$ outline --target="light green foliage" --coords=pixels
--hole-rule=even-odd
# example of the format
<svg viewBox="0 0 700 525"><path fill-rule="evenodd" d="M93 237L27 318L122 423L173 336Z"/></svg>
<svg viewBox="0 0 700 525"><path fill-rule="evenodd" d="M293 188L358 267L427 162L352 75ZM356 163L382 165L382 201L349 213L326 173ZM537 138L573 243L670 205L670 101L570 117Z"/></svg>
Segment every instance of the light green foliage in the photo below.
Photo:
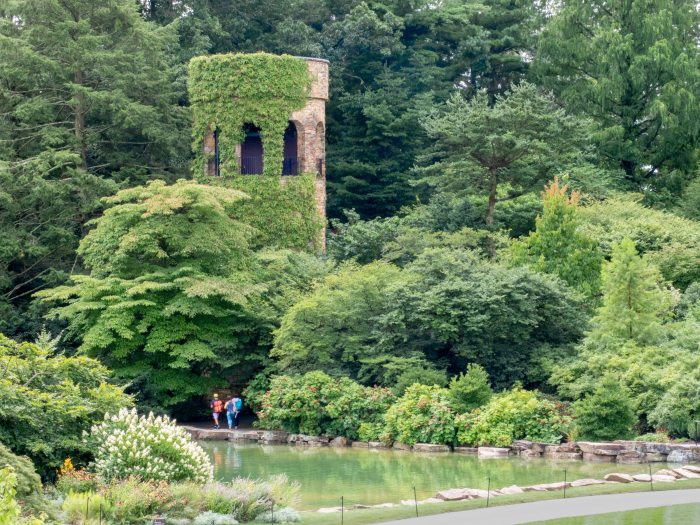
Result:
<svg viewBox="0 0 700 525"><path fill-rule="evenodd" d="M346 377L332 377L317 370L301 376L277 376L272 379L268 390L261 397L254 401L260 408L257 413L259 426L263 428L282 428L290 432L316 435L325 434L356 439L361 423L378 423L395 398L389 389L374 387L364 387Z"/></svg>
<svg viewBox="0 0 700 525"><path fill-rule="evenodd" d="M22 509L15 498L16 491L17 476L12 466L0 467L0 525L42 525L45 523L43 516L38 518L32 517L24 517Z"/></svg>
<svg viewBox="0 0 700 525"><path fill-rule="evenodd" d="M321 247L321 240L320 236L325 225L318 211L315 198L316 174L309 173L296 176L289 176L280 181L277 177L255 176L237 176L226 180L221 184L245 192L250 198L240 202L231 215L236 219L255 228L255 234L251 241L252 247L274 247L318 251Z"/></svg>
<svg viewBox="0 0 700 525"><path fill-rule="evenodd" d="M205 165L208 160L203 153L203 141L207 133L219 129L220 167L222 176L237 176L238 171L235 146L243 142L245 124L252 124L260 129L264 147L264 172L266 176L278 177L282 174L283 156L283 136L292 112L304 106L311 81L305 61L288 55L277 56L265 53L199 56L190 61L188 87L193 116L193 149L196 159L194 165L195 173L203 174Z"/></svg>
<svg viewBox="0 0 700 525"><path fill-rule="evenodd" d="M671 438L666 433L662 432L654 432L637 436L632 439L635 441L656 443L671 443Z"/></svg>
<svg viewBox="0 0 700 525"><path fill-rule="evenodd" d="M68 494L62 504L61 508L69 523L73 525L91 525L96 522L101 518L101 512L109 517L111 509L110 501L102 494L91 492Z"/></svg>
<svg viewBox="0 0 700 525"><path fill-rule="evenodd" d="M611 256L613 246L626 238L632 239L638 251L657 266L664 278L682 290L695 281L700 281L700 266L697 262L700 257L700 223L679 217L671 213L645 207L638 202L639 196L622 196L579 208L580 228L581 233L597 241L607 258Z"/></svg>
<svg viewBox="0 0 700 525"><path fill-rule="evenodd" d="M543 398L535 392L516 387L512 390L495 395L484 407L458 416L455 422L457 430L457 443L472 446L490 445L500 447L507 447L515 440L522 439L552 443L559 443L569 427L570 420L554 402Z"/></svg>
<svg viewBox="0 0 700 525"><path fill-rule="evenodd" d="M623 169L629 182L649 188L664 184L661 176L676 168L683 170L694 169L700 126L700 58L697 42L700 13L694 0L594 0L590 1L564 0L547 26L539 43L535 66L539 78L565 101L571 109L595 120L600 127L594 137L602 154Z"/></svg>
<svg viewBox="0 0 700 525"><path fill-rule="evenodd" d="M294 373L320 369L339 375L347 375L366 384L380 384L393 387L399 372L425 361L433 364L432 368L445 368L443 361L453 369L462 369L466 361L479 363L488 371L497 387L507 386L517 379L525 379L530 373L530 359L541 345L557 346L575 341L586 322L577 297L553 279L524 268L512 269L482 260L475 254L461 250L442 248L428 248L403 269L378 261L362 267L348 265L329 277L286 313L276 334L272 355L279 358L281 370Z"/></svg>
<svg viewBox="0 0 700 525"><path fill-rule="evenodd" d="M377 323L379 317L390 312L394 306L387 302L389 290L403 282L401 271L395 266L381 262L376 262L365 266L347 265L328 277L309 294L286 312L276 333L272 356L277 357L282 370L289 373L299 373L320 369L338 375L347 375L354 379L363 378L370 384L383 376L384 355L376 346L383 334Z"/></svg>
<svg viewBox="0 0 700 525"><path fill-rule="evenodd" d="M456 430L455 425L455 414L450 405L449 394L447 390L438 386L431 386L416 384L406 389L402 397L393 404L386 413L383 440L389 442L397 442L412 445L416 443L453 444Z"/></svg>
<svg viewBox="0 0 700 525"><path fill-rule="evenodd" d="M467 366L467 370L452 378L449 385L449 394L452 406L457 413L467 413L486 404L491 398L493 393L490 386L488 374L480 365L471 363Z"/></svg>
<svg viewBox="0 0 700 525"><path fill-rule="evenodd" d="M526 237L514 242L511 253L515 264L526 264L539 271L556 275L563 279L566 283L589 297L596 297L599 291L602 255L595 241L579 232L578 208L579 194L575 191L569 196L567 185L560 185L557 177L545 187L543 195L543 214L536 219L536 229Z"/></svg>
<svg viewBox="0 0 700 525"><path fill-rule="evenodd" d="M446 386L448 381L446 370L437 370L431 367L429 363L418 360L408 360L407 368L397 376L393 391L399 396L403 395L406 389L415 384L430 385L436 385L442 387Z"/></svg>
<svg viewBox="0 0 700 525"><path fill-rule="evenodd" d="M45 338L40 344L18 343L0 335L0 370L4 371L0 379L0 440L15 453L30 456L40 474L48 475L49 471L58 467L66 456L70 455L77 459L86 460L88 452L82 444L82 432L87 430L107 412L113 412L131 404L131 400L121 389L108 383L109 371L97 361L83 356L69 357L58 353L52 341Z"/></svg>
<svg viewBox="0 0 700 525"><path fill-rule="evenodd" d="M69 332L80 344L80 351L99 357L113 368L120 377L134 381L146 400L155 400L163 406L176 405L222 382L221 374L245 361L254 362L260 358L252 336L258 323L258 312L249 306L250 297L264 291L254 276L255 263L247 242L251 229L232 218L231 207L246 196L235 190L181 181L169 186L158 180L144 186L121 191L107 201L112 205L95 223L95 227L81 243L80 250L91 275L75 275L70 284L41 293L43 299L59 304L52 313L68 322Z"/></svg>
<svg viewBox="0 0 700 525"><path fill-rule="evenodd" d="M166 416L155 417L151 412L148 416L139 416L135 410L121 409L118 414L106 414L103 422L92 427L87 442L93 451L95 458L94 469L100 479L106 482L134 476L146 481L191 481L203 484L212 480L213 468L208 457L201 447L193 441L188 432Z"/></svg>
<svg viewBox="0 0 700 525"><path fill-rule="evenodd" d="M604 265L602 275L603 302L594 320L595 325L593 336L598 336L605 340L620 341L635 341L642 344L654 341L658 337L662 320L668 313L672 301L668 292L660 287L661 278L657 269L638 256L633 240L624 239L620 244L613 247L612 260Z"/></svg>
<svg viewBox="0 0 700 525"><path fill-rule="evenodd" d="M471 100L465 100L461 94L454 94L441 112L433 112L424 123L428 135L434 142L433 149L425 158L433 163L425 169L424 182L442 192L460 194L474 193L488 196L483 218L488 228L492 226L497 202L510 199L538 187L568 166L583 162L582 149L585 143L585 122L570 116L555 103L554 99L541 93L533 84L523 83L505 95L497 97L493 106L485 93L480 93Z"/></svg>
<svg viewBox="0 0 700 525"><path fill-rule="evenodd" d="M573 412L576 419L576 425L581 439L593 441L608 441L618 439L628 439L632 434L632 426L637 421L629 395L613 376L605 376L599 383L595 391L590 395L574 403Z"/></svg>
<svg viewBox="0 0 700 525"><path fill-rule="evenodd" d="M16 498L23 508L30 510L35 514L49 513L50 509L43 495L41 480L29 458L15 455L4 445L0 442L0 468L8 467L11 468L15 479L14 489Z"/></svg>

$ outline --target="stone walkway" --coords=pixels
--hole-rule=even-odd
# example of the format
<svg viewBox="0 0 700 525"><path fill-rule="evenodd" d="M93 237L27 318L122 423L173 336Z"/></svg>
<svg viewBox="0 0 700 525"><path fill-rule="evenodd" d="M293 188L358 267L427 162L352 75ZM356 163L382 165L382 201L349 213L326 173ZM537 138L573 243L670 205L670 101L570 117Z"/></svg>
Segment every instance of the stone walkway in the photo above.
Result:
<svg viewBox="0 0 700 525"><path fill-rule="evenodd" d="M518 525L532 522L562 518L584 516L664 506L692 503L700 504L700 489L683 489L595 496L579 497L510 505L465 511L452 512L429 516L381 523L384 525L451 525L455 524L474 525Z"/></svg>

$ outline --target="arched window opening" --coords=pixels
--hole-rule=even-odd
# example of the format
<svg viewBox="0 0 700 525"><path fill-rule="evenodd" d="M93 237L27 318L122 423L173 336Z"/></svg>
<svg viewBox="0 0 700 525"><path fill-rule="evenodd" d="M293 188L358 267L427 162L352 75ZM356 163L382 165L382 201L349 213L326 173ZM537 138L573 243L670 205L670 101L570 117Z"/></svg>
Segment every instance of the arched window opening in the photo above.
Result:
<svg viewBox="0 0 700 525"><path fill-rule="evenodd" d="M263 145L262 143L260 129L251 124L245 124L244 129L245 138L241 145L240 174L263 174Z"/></svg>
<svg viewBox="0 0 700 525"><path fill-rule="evenodd" d="M288 126L285 131L284 138L284 153L282 174L286 176L289 175L299 175L298 149L297 140L298 138L296 126L293 122L289 122Z"/></svg>

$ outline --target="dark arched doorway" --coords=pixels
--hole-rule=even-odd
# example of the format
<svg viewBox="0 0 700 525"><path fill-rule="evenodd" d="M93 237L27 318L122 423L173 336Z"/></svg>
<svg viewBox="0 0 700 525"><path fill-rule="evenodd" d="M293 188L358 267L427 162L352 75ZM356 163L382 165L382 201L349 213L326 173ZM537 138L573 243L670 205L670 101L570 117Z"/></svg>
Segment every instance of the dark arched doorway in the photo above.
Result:
<svg viewBox="0 0 700 525"><path fill-rule="evenodd" d="M296 175L299 173L298 152L297 140L298 138L296 126L293 122L290 121L284 135L284 154L282 175Z"/></svg>
<svg viewBox="0 0 700 525"><path fill-rule="evenodd" d="M240 166L241 174L259 174L263 173L263 145L259 128L251 124L246 124L244 128L245 139L241 145L241 159Z"/></svg>

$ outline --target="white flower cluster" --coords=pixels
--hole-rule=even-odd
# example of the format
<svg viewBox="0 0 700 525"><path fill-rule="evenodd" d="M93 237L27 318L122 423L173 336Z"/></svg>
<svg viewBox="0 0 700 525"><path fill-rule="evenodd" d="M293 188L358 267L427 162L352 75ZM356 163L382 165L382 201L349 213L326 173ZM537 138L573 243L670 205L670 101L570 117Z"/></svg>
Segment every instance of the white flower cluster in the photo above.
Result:
<svg viewBox="0 0 700 525"><path fill-rule="evenodd" d="M199 483L207 483L213 479L213 468L208 457L201 447L191 439L190 435L167 416L154 416L152 412L147 416L139 416L135 409L121 409L117 415L107 415L101 424L93 426L89 438L90 442L98 444L95 451L95 469L98 476L106 481L136 476L144 480L163 481L191 481Z"/></svg>

